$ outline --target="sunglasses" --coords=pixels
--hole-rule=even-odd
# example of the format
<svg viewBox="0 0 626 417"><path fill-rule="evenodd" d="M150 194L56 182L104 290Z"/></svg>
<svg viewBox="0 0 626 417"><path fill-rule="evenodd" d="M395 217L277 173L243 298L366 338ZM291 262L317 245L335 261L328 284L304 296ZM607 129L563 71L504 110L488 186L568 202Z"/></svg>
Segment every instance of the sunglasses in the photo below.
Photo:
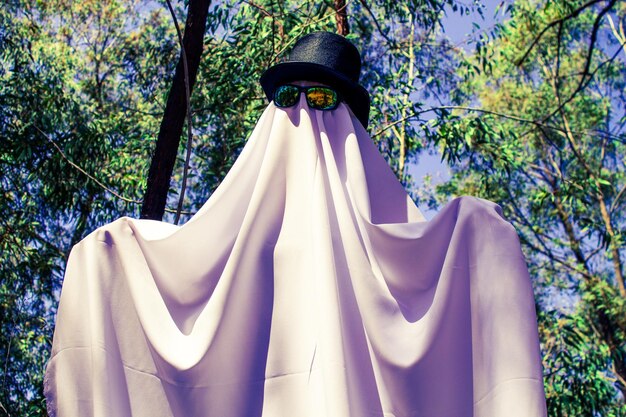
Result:
<svg viewBox="0 0 626 417"><path fill-rule="evenodd" d="M277 107L289 107L293 106L299 101L300 93L304 92L308 106L311 108L319 110L332 110L336 109L340 101L339 95L337 91L329 87L319 86L308 86L304 87L295 85L288 84L279 86L274 92L273 101Z"/></svg>

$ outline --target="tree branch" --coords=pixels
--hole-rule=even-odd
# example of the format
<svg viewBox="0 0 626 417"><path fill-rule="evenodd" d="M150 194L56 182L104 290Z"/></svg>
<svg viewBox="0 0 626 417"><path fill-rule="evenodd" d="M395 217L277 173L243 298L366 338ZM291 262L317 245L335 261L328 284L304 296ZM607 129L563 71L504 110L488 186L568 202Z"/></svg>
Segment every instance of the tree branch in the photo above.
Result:
<svg viewBox="0 0 626 417"><path fill-rule="evenodd" d="M522 222L533 234L539 243L544 249L546 253L551 253L547 245L537 231L535 230L530 222L522 211L513 195L512 196L511 190L507 187L505 187L511 203L515 211ZM553 255L548 258L552 259Z"/></svg>
<svg viewBox="0 0 626 417"><path fill-rule="evenodd" d="M189 101L186 93L184 56L182 52L176 68L160 127L156 146L148 176L147 187L141 212L141 217L158 220L162 218L165 209L171 176L175 163L186 114L185 110ZM185 51L188 64L188 86L190 95L195 83L203 49L203 43L210 0L190 0L188 10L184 34L182 41L183 45L181 49Z"/></svg>
<svg viewBox="0 0 626 417"><path fill-rule="evenodd" d="M597 175L584 157L581 151L576 144L574 137L570 129L568 121L563 110L560 113L566 132L566 138L574 155L588 175L590 179L594 181L596 189L594 195L599 206L602 220L604 223L606 231L611 238L609 245L613 263L615 276L621 296L626 296L626 283L623 274L623 267L619 250L615 242L615 232L613 228L612 219L603 194L600 183L601 175Z"/></svg>
<svg viewBox="0 0 626 417"><path fill-rule="evenodd" d="M585 257L582 251L579 240L576 235L573 225L561 200L559 193L559 188L554 180L550 185L552 188L552 193L554 197L554 205L557 210L558 217L565 230L566 235L569 241L570 247L577 261L589 272L589 267L585 261Z"/></svg>
<svg viewBox="0 0 626 417"><path fill-rule="evenodd" d="M192 120L190 98L190 93L189 72L187 56L183 43L183 39L176 16L171 4L170 0L166 0L167 5L173 20L181 49L181 55L183 62L186 106L187 116L187 145L185 161L183 169L183 173L181 189L176 213L174 221L174 224L178 224L184 200L191 152L193 141Z"/></svg>
<svg viewBox="0 0 626 417"><path fill-rule="evenodd" d="M394 121L390 123L371 135L372 138L378 136L394 126L419 116L426 113L439 111L442 110L463 110L493 115L507 119L529 124L539 127L566 133L564 129L557 126L545 124L545 121L538 121L530 119L527 119L512 115L480 108L464 106L435 106L411 114L407 116ZM576 131L572 131L572 133L580 134L597 133L617 142L626 144L626 140L601 130ZM527 132L521 136L524 136Z"/></svg>
<svg viewBox="0 0 626 417"><path fill-rule="evenodd" d="M44 132L37 126L33 125L34 128L39 132L50 142L65 161L95 183L100 187L107 192L120 199L126 202L137 204L141 204L141 201L122 196L122 195L112 189L90 174L81 167L69 159L60 147Z"/></svg>
<svg viewBox="0 0 626 417"><path fill-rule="evenodd" d="M350 31L347 16L347 4L345 0L334 0L334 6L336 17L337 33L343 36L348 35Z"/></svg>
<svg viewBox="0 0 626 417"><path fill-rule="evenodd" d="M560 94L560 79L559 72L560 74L561 54L561 45L563 28L564 24L561 21L558 26L557 41L557 54L556 59L557 57L555 72L555 79L557 94Z"/></svg>
<svg viewBox="0 0 626 417"><path fill-rule="evenodd" d="M376 27L381 35L389 43L392 48L396 48L396 42L390 38L388 36L383 30L378 20L368 5L365 0L359 0L362 5L366 10L371 17Z"/></svg>
<svg viewBox="0 0 626 417"><path fill-rule="evenodd" d="M274 19L274 15L268 11L268 10L261 6L249 0L241 0L245 3L259 10L263 15L272 19Z"/></svg>
<svg viewBox="0 0 626 417"><path fill-rule="evenodd" d="M626 35L624 32L623 21L619 21L619 28L616 28L616 27L610 15L609 14L608 18L611 29L615 37L620 43L624 48L624 52L626 53Z"/></svg>
<svg viewBox="0 0 626 417"><path fill-rule="evenodd" d="M613 212L617 207L620 199L621 199L624 194L626 190L626 183L620 190L615 198L612 203L610 207L609 212Z"/></svg>
<svg viewBox="0 0 626 417"><path fill-rule="evenodd" d="M526 239L525 236L520 236L520 240L523 238L524 243L532 249L532 250L545 256L549 259L563 266L567 269L576 273L580 274L589 280L594 278L594 276L571 265L567 262L554 255L549 252L546 252L542 249L538 247L531 242Z"/></svg>
<svg viewBox="0 0 626 417"><path fill-rule="evenodd" d="M581 12L595 4L605 0L591 0L576 9L569 14L551 22L535 37L531 44L527 49L523 56L515 63L520 67L527 58L532 50L538 43L547 31L556 26L566 21L579 15Z"/></svg>
<svg viewBox="0 0 626 417"><path fill-rule="evenodd" d="M397 120L387 125L372 135L372 137L376 137L392 127L422 114L444 110L463 110L488 114L512 120L535 125L539 127L543 127L556 130L561 130L561 128L544 124L535 120L523 118L507 114L485 109L465 106L436 106L413 113L412 114Z"/></svg>
<svg viewBox="0 0 626 417"><path fill-rule="evenodd" d="M101 188L115 197L129 203L138 204L142 204L144 201L129 198L122 195L109 187L68 158L66 154L62 150L50 137L37 126L33 125L34 128L38 131L50 142L65 161L72 167L80 172L95 183ZM177 210L166 208L163 211L170 213L176 213ZM181 214L190 215L196 214L194 212L186 211L182 211Z"/></svg>
<svg viewBox="0 0 626 417"><path fill-rule="evenodd" d="M542 119L542 123L548 120L563 109L565 105L572 101L576 96L579 93L585 89L589 84L593 78L597 71L605 65L615 60L621 51L621 49L624 44L622 44L610 59L604 61L595 68L593 72L588 73L588 67L585 71L587 71L587 77L585 76L585 72L582 73L581 79L576 89L571 93L567 99L559 103L556 109L554 110ZM625 142L620 140L623 144ZM587 67L587 63L585 66Z"/></svg>
<svg viewBox="0 0 626 417"><path fill-rule="evenodd" d="M577 89L583 86L584 80L587 75L592 76L589 72L599 29L601 21L605 14L609 12L610 10L615 4L618 0L611 0L600 12L596 17L593 25L588 49L588 53L586 58L585 65L579 86Z"/></svg>

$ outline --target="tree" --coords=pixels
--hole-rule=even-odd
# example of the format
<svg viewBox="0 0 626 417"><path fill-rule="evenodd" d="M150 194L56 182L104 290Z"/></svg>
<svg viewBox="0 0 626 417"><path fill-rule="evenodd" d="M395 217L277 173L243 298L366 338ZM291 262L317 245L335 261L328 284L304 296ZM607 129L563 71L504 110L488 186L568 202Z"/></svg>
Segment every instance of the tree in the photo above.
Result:
<svg viewBox="0 0 626 417"><path fill-rule="evenodd" d="M0 179L0 247L2 251L0 266L0 355L2 359L0 386L0 409L3 415L45 415L42 388L43 371L50 347L55 308L66 256L72 246L96 226L112 220L122 213L136 213L148 160L149 144L146 140L156 129L155 119L162 88L158 82L169 70L175 44L172 32L167 29L169 22L157 13L142 14L136 2L121 4L115 1L41 2L12 1L5 4L0 11Z"/></svg>
<svg viewBox="0 0 626 417"><path fill-rule="evenodd" d="M161 220L164 214L171 175L174 167L184 122L186 117L188 121L187 135L192 139L191 115L188 104L195 83L204 45L204 37L210 0L191 0L189 3L184 35L182 36L173 10L169 2L167 6L171 9L182 50L176 69L161 122L158 139L148 175L147 187L142 207L141 217L150 219ZM188 158L184 164L188 165Z"/></svg>
<svg viewBox="0 0 626 417"><path fill-rule="evenodd" d="M437 40L438 23L445 5L450 4L462 13L469 9L449 0L426 4L420 1L405 2L399 6L393 1L370 5L366 2L350 3L344 8L338 2L300 1L277 2L273 0L253 1L233 0L210 8L205 39L206 59L201 61L191 108L195 127L189 197L185 201L186 211L192 213L205 202L208 195L219 183L236 158L247 136L267 103L266 99L257 81L264 70L278 61L300 35L317 30L337 31L337 10L346 12L349 23L348 37L358 46L364 56L362 81L372 95L372 109L370 129L381 150L404 183L412 183L405 167L427 141L427 132L406 117L422 108L424 100L441 94L456 81L446 82L453 70L455 52L445 40ZM177 190L181 188L182 166L178 165L172 179L171 190ZM175 191L171 196L171 204L176 196Z"/></svg>
<svg viewBox="0 0 626 417"><path fill-rule="evenodd" d="M45 415L42 387L43 370L49 353L56 305L67 255L72 246L97 227L124 215L138 217L156 139L166 111L168 94L175 79L180 48L169 11L144 0L40 1L8 0L0 10L0 224L0 356L3 360L0 377L0 415ZM341 28L364 53L363 82L372 94L373 102L370 129L384 155L405 184L411 184L405 168L433 132L422 129L426 119L412 120L409 115L424 111L423 101L439 95L456 82L453 70L456 53L437 33L445 5L464 13L467 7L452 0L356 2L228 0L208 7L203 43L206 53L200 61L190 107L193 120L193 133L184 125L179 135L193 134L189 178L183 179L185 140L179 146L166 200L165 221L172 221L183 182L187 182L182 219L188 219L216 188L236 158L267 102L257 81L263 71L278 60L299 36L314 30L337 30L338 14ZM173 4L178 21L186 10L182 2Z"/></svg>
<svg viewBox="0 0 626 417"><path fill-rule="evenodd" d="M440 124L438 140L453 168L452 180L438 187L436 200L459 194L470 194L496 201L517 229L527 257L537 292L549 411L551 416L626 416L626 291L624 285L624 203L626 186L624 114L626 69L623 30L625 6L614 1L551 1L547 2L517 1L508 8L510 19L495 30L492 37L483 36L460 70L464 80L457 93L457 105L439 110L449 122ZM613 22L620 22L622 33Z"/></svg>

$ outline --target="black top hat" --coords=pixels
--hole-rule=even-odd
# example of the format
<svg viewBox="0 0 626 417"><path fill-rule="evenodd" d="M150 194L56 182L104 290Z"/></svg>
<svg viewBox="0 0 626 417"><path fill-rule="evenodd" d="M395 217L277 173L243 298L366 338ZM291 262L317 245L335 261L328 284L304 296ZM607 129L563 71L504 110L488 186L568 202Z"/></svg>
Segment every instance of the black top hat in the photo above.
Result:
<svg viewBox="0 0 626 417"><path fill-rule="evenodd" d="M260 82L268 99L272 101L275 88L286 83L301 80L314 81L326 84L336 89L365 128L368 124L370 98L368 92L358 83L361 66L360 54L355 46L342 36L328 32L315 32L300 38L295 44L286 61L275 65L266 70L261 77Z"/></svg>

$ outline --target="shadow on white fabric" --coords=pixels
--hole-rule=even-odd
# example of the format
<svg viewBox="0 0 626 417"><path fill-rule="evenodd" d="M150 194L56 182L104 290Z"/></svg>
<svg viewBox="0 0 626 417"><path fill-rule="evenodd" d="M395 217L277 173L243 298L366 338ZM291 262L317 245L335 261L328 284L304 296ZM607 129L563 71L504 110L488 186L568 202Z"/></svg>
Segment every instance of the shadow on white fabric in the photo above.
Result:
<svg viewBox="0 0 626 417"><path fill-rule="evenodd" d="M334 111L309 110L302 96L300 104L283 110L269 104L231 171L201 210L182 228L155 221L122 218L93 232L72 250L66 272L45 388L50 416L237 417L542 417L546 415L534 301L528 273L514 228L502 218L498 205L468 196L451 201L432 221L426 221L395 177L362 126L343 103Z"/></svg>

